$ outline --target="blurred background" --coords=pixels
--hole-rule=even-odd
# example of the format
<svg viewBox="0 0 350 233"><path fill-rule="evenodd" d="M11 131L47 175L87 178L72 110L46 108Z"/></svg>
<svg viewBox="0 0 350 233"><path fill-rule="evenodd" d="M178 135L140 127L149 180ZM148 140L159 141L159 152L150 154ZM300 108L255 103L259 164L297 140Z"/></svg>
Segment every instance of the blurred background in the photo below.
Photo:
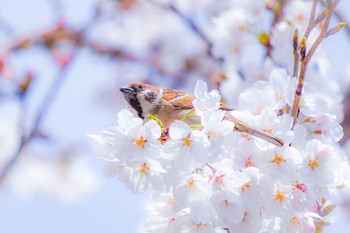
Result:
<svg viewBox="0 0 350 233"><path fill-rule="evenodd" d="M240 1L186 0L157 0L153 1L137 0L10 0L0 0L0 232L8 233L29 232L50 232L54 233L71 232L140 232L140 227L146 215L147 194L135 195L116 178L109 179L104 176L102 163L98 160L98 148L87 135L97 134L104 128L115 125L117 112L127 105L118 89L131 81L144 81L161 87L176 88L191 91L198 78L206 81L211 88L218 88L227 102L233 106L237 106L238 94L258 80L267 79L269 71L274 67L290 68L287 61L280 60L276 52L285 49L274 47L273 39L281 39L274 35L274 27L287 19L282 14L278 16L271 6L278 3L286 7L284 13L294 16L305 24L308 12L294 6L291 11L289 1L246 1L245 9L257 15L256 19L243 19L241 25L226 25L221 14ZM326 65L330 81L338 84L339 95L347 97L349 92L350 72L350 31L348 27L325 41L323 46L327 59ZM325 232L347 232L350 225L349 210L350 194L345 192L342 207L337 216L335 223L327 228ZM350 1L342 0L332 23L349 22ZM345 149L348 136L349 111L348 102L345 97L344 106L344 116L345 138L342 142ZM226 27L232 28L232 33L228 36L222 31ZM311 1L299 1L306 4Z"/></svg>

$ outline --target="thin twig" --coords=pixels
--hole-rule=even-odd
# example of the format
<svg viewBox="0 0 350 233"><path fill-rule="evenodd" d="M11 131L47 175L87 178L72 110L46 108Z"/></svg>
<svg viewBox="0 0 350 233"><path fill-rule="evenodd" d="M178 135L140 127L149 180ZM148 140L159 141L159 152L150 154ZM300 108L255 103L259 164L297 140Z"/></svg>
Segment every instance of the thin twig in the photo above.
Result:
<svg viewBox="0 0 350 233"><path fill-rule="evenodd" d="M329 12L325 19L324 24L320 33L318 37L311 47L305 58L306 61L309 62L311 58L317 49L321 42L329 36L327 33L328 28L331 18L336 7L340 1L341 0L335 0L331 6L329 10Z"/></svg>
<svg viewBox="0 0 350 233"><path fill-rule="evenodd" d="M315 14L318 2L318 0L313 0L310 16L308 26L304 35L307 39L309 35L314 27L316 26L315 21Z"/></svg>
<svg viewBox="0 0 350 233"><path fill-rule="evenodd" d="M297 119L299 108L301 96L303 88L303 84L308 64L321 42L331 34L327 32L329 24L334 11L340 0L334 0L330 6L326 9L327 14L325 19L323 25L322 29L319 35L313 44L308 52L306 54L306 36L303 37L304 43L304 45L301 45L301 66L296 90L293 104L291 114L293 118L293 128L295 124ZM309 22L312 23L314 22Z"/></svg>
<svg viewBox="0 0 350 233"><path fill-rule="evenodd" d="M77 32L73 32L63 25L61 19L58 19L58 25L52 29L43 32L17 41L10 46L7 50L8 53L16 49L25 48L29 45L36 43L34 42L40 43L45 42L43 44L50 50L58 41L70 41L74 46L67 60L59 64L61 67L56 77L50 87L46 96L38 109L37 114L33 122L33 125L29 133L26 136L22 126L21 140L16 152L13 156L4 166L0 172L0 183L4 181L11 169L22 155L23 150L28 143L37 135L42 121L48 113L52 104L63 85L69 71L69 69L77 56L78 47L82 45L82 37L87 29L89 29L91 25L97 21L98 14L94 14L92 18L87 23L84 28ZM60 2L56 1L58 8Z"/></svg>
<svg viewBox="0 0 350 233"><path fill-rule="evenodd" d="M174 13L177 16L185 23L186 23L191 30L193 32L206 44L208 56L214 61L218 63L222 63L223 59L215 57L212 53L212 49L213 45L211 41L207 37L199 28L195 22L189 17L186 16L176 8L173 4L163 5L150 0L147 2L149 2L154 5L163 9L167 9Z"/></svg>
<svg viewBox="0 0 350 233"><path fill-rule="evenodd" d="M273 9L274 13L274 17L272 21L272 25L271 29L272 28L280 22L283 10L283 8L284 8L286 4L286 0L278 0L274 5Z"/></svg>
<svg viewBox="0 0 350 233"><path fill-rule="evenodd" d="M17 161L23 154L23 150L30 140L34 138L36 134L39 130L40 125L42 121L49 111L50 107L51 107L52 103L60 90L64 81L68 74L69 68L72 64L74 57L76 57L75 51L73 51L69 62L61 68L50 88L46 96L40 106L37 114L35 120L34 118L33 126L27 137L24 134L21 139L20 145L19 145L17 150L10 160L6 163L0 172L0 183L5 180L6 177L10 171L13 166Z"/></svg>
<svg viewBox="0 0 350 233"><path fill-rule="evenodd" d="M342 22L346 22L350 20L347 20L341 12L337 10L336 11L335 9L334 14L339 21ZM347 24L344 28L346 31L349 37L350 37L350 24ZM320 3L325 6L326 6L326 4L325 0L321 0Z"/></svg>

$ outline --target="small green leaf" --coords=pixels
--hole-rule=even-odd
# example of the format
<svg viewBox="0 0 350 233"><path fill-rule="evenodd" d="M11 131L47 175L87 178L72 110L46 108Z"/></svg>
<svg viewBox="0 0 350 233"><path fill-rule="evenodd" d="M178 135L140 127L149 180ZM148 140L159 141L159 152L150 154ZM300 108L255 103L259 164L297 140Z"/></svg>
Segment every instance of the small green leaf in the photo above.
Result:
<svg viewBox="0 0 350 233"><path fill-rule="evenodd" d="M302 59L305 58L306 54L306 38L307 37L303 36L300 44L300 54Z"/></svg>
<svg viewBox="0 0 350 233"><path fill-rule="evenodd" d="M194 109L192 109L187 113L185 113L187 114L183 116L181 120L182 121L186 121L186 120L189 116L194 114L195 113Z"/></svg>
<svg viewBox="0 0 350 233"><path fill-rule="evenodd" d="M342 22L340 23L333 28L328 31L327 33L328 37L330 35L332 35L340 31L342 28L346 26L346 22Z"/></svg>
<svg viewBox="0 0 350 233"><path fill-rule="evenodd" d="M190 125L190 128L193 130L202 130L204 127L201 125Z"/></svg>
<svg viewBox="0 0 350 233"><path fill-rule="evenodd" d="M162 122L157 116L150 114L148 114L148 118L151 120L157 121L156 122L163 130L164 126Z"/></svg>

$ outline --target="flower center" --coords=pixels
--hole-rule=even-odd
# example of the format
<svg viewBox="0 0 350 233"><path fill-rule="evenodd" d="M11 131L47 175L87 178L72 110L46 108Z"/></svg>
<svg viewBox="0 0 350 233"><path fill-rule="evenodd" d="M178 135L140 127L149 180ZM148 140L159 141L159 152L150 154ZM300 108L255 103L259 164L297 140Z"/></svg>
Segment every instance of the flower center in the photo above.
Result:
<svg viewBox="0 0 350 233"><path fill-rule="evenodd" d="M245 190L249 190L251 186L250 186L249 182L247 182L243 184L241 188L242 190L243 193Z"/></svg>
<svg viewBox="0 0 350 233"><path fill-rule="evenodd" d="M144 148L145 143L147 143L147 140L142 137L141 137L137 139L136 138L135 143L136 145L142 148Z"/></svg>
<svg viewBox="0 0 350 233"><path fill-rule="evenodd" d="M288 221L292 224L296 224L300 222L299 221L296 216L292 216L290 220Z"/></svg>
<svg viewBox="0 0 350 233"><path fill-rule="evenodd" d="M190 135L189 133L187 137L182 139L184 143L184 144L186 147L190 147L192 142L191 138L190 140Z"/></svg>
<svg viewBox="0 0 350 233"><path fill-rule="evenodd" d="M287 162L283 157L275 153L275 155L274 159L270 162L275 163L278 165L280 165L280 163L285 162Z"/></svg>
<svg viewBox="0 0 350 233"><path fill-rule="evenodd" d="M246 167L250 167L254 166L254 161L251 157L251 154L246 161L245 159L245 163L244 166Z"/></svg>
<svg viewBox="0 0 350 233"><path fill-rule="evenodd" d="M297 17L296 17L299 22L304 22L305 20L305 19L304 15L300 14L298 14Z"/></svg>
<svg viewBox="0 0 350 233"><path fill-rule="evenodd" d="M272 135L272 129L266 129L268 130L263 130L263 132L268 133L266 134Z"/></svg>
<svg viewBox="0 0 350 233"><path fill-rule="evenodd" d="M230 204L230 202L229 201L225 199L223 202L223 203L227 208Z"/></svg>
<svg viewBox="0 0 350 233"><path fill-rule="evenodd" d="M309 160L308 165L312 170L313 170L319 166L319 163L315 160Z"/></svg>
<svg viewBox="0 0 350 233"><path fill-rule="evenodd" d="M193 225L195 229L195 231L198 231L206 227L206 224L198 223L193 222Z"/></svg>
<svg viewBox="0 0 350 233"><path fill-rule="evenodd" d="M283 202L286 198L286 196L284 195L285 194L279 191L273 196L275 196L275 200L280 200L278 201Z"/></svg>
<svg viewBox="0 0 350 233"><path fill-rule="evenodd" d="M192 177L191 179L189 179L187 183L189 187L194 188L195 186L195 181Z"/></svg>
<svg viewBox="0 0 350 233"><path fill-rule="evenodd" d="M139 171L139 172L145 175L147 175L148 171L150 168L146 163L145 161L140 168Z"/></svg>
<svg viewBox="0 0 350 233"><path fill-rule="evenodd" d="M216 176L215 179L215 183L220 184L218 185L223 186L223 182L224 184L223 179L224 175L219 175L221 176Z"/></svg>

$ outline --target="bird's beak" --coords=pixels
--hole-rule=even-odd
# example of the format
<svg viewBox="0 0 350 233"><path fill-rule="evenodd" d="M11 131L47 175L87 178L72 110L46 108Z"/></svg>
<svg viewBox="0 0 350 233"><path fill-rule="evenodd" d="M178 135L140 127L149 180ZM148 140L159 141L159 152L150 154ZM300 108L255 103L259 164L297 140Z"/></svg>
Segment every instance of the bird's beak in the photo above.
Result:
<svg viewBox="0 0 350 233"><path fill-rule="evenodd" d="M132 88L127 86L127 87L120 88L120 90L125 96L125 94L130 95L135 95L135 90Z"/></svg>

